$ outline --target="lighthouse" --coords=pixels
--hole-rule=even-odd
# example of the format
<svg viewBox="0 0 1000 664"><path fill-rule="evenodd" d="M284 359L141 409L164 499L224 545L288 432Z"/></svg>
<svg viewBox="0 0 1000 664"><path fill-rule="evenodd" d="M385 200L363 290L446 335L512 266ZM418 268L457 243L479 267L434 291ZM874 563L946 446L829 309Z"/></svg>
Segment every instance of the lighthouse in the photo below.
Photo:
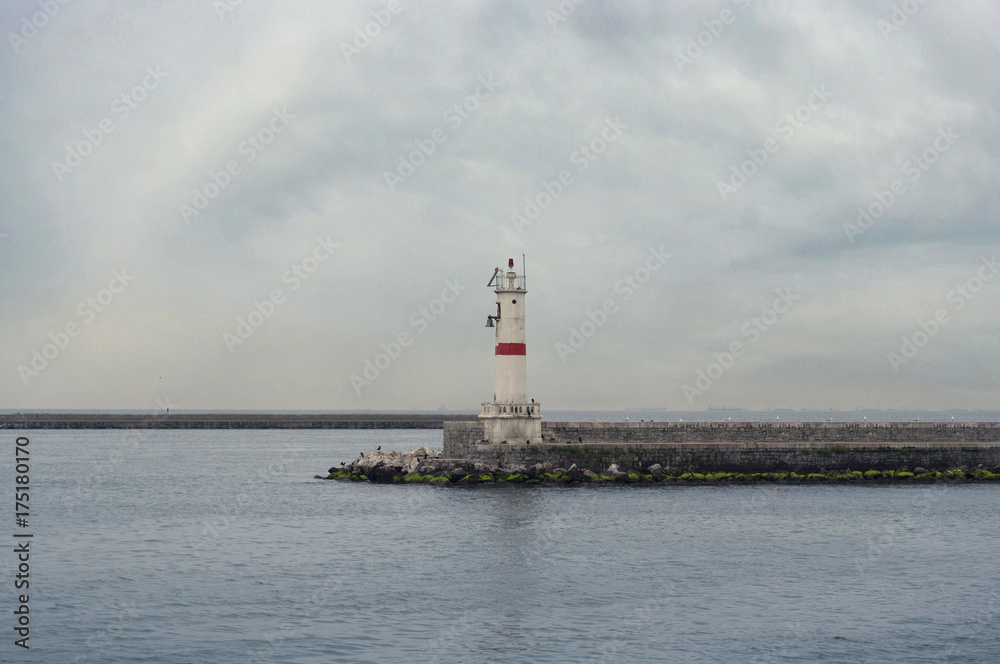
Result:
<svg viewBox="0 0 1000 664"><path fill-rule="evenodd" d="M484 425L484 440L491 444L541 444L541 421L540 404L528 400L527 391L525 304L526 287L524 274L517 275L512 257L505 272L497 267L487 286L493 287L496 294L496 313L488 315L486 326L495 328L494 399L490 402L483 402L480 417Z"/></svg>

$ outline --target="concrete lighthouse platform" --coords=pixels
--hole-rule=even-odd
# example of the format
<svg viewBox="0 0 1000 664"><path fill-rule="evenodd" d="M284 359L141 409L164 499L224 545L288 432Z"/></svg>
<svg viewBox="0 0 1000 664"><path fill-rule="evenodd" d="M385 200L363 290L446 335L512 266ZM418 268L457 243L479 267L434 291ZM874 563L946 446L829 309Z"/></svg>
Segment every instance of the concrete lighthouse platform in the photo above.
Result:
<svg viewBox="0 0 1000 664"><path fill-rule="evenodd" d="M523 467L546 462L565 469L573 465L600 473L613 465L637 472L655 465L695 472L769 473L774 472L818 473L834 470L895 470L906 468L945 469L980 466L1000 470L1000 423L773 423L729 422L652 423L634 422L542 422L542 444L495 443L484 439L482 425L472 422L445 422L443 456L447 458L466 459L503 468Z"/></svg>

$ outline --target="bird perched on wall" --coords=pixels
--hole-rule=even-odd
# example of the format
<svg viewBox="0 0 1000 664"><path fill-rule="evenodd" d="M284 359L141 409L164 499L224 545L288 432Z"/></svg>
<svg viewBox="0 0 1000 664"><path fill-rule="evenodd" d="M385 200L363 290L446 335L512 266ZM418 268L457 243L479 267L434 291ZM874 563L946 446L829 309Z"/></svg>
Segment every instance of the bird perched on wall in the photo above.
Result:
<svg viewBox="0 0 1000 664"><path fill-rule="evenodd" d="M377 446L377 451L380 451L381 450L381 446Z"/></svg>

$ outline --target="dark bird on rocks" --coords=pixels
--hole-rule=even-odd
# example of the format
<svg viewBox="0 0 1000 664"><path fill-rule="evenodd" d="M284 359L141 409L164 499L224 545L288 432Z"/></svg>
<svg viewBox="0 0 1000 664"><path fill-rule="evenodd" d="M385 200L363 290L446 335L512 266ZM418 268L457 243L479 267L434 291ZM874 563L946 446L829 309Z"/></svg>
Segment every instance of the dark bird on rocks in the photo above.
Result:
<svg viewBox="0 0 1000 664"><path fill-rule="evenodd" d="M363 458L365 456L363 452L362 453L361 451L360 456Z"/></svg>
<svg viewBox="0 0 1000 664"><path fill-rule="evenodd" d="M378 446L377 449L377 451L381 450L381 446Z"/></svg>
<svg viewBox="0 0 1000 664"><path fill-rule="evenodd" d="M341 464L341 466L345 466L346 464L347 463L342 461Z"/></svg>

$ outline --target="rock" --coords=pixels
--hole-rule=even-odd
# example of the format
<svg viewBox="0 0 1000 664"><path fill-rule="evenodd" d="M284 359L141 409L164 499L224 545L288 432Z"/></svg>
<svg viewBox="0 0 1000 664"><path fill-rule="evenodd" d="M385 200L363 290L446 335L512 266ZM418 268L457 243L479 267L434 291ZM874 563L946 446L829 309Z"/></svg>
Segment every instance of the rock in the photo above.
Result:
<svg viewBox="0 0 1000 664"><path fill-rule="evenodd" d="M553 472L554 468L553 464L549 462L546 462L542 464L544 471L544 472L551 473Z"/></svg>
<svg viewBox="0 0 1000 664"><path fill-rule="evenodd" d="M391 466L378 465L370 469L367 473L368 478L373 482L378 483L391 483L396 478L401 476L400 468Z"/></svg>
<svg viewBox="0 0 1000 664"><path fill-rule="evenodd" d="M439 454L424 445L402 454L404 458L420 457L425 458L438 458Z"/></svg>
<svg viewBox="0 0 1000 664"><path fill-rule="evenodd" d="M656 476L662 476L664 473L663 467L659 463L651 465L647 469L647 473Z"/></svg>
<svg viewBox="0 0 1000 664"><path fill-rule="evenodd" d="M621 470L617 464L612 464L606 469L605 474L615 477L620 476L626 474Z"/></svg>
<svg viewBox="0 0 1000 664"><path fill-rule="evenodd" d="M586 469L582 471L582 475L587 478L592 479L599 477L597 474L592 471L588 469Z"/></svg>
<svg viewBox="0 0 1000 664"><path fill-rule="evenodd" d="M570 468L566 470L563 474L574 480L578 480L583 477L583 473L574 462Z"/></svg>
<svg viewBox="0 0 1000 664"><path fill-rule="evenodd" d="M553 474L560 475L564 475L567 473L567 469L559 467L556 467L552 472Z"/></svg>
<svg viewBox="0 0 1000 664"><path fill-rule="evenodd" d="M397 451L389 452L375 451L367 455L358 459L352 464L353 468L361 472L378 467L394 468L397 472L402 472L404 460L403 455Z"/></svg>
<svg viewBox="0 0 1000 664"><path fill-rule="evenodd" d="M913 473L918 474L927 472L925 468L921 467L918 467L914 468Z"/></svg>

